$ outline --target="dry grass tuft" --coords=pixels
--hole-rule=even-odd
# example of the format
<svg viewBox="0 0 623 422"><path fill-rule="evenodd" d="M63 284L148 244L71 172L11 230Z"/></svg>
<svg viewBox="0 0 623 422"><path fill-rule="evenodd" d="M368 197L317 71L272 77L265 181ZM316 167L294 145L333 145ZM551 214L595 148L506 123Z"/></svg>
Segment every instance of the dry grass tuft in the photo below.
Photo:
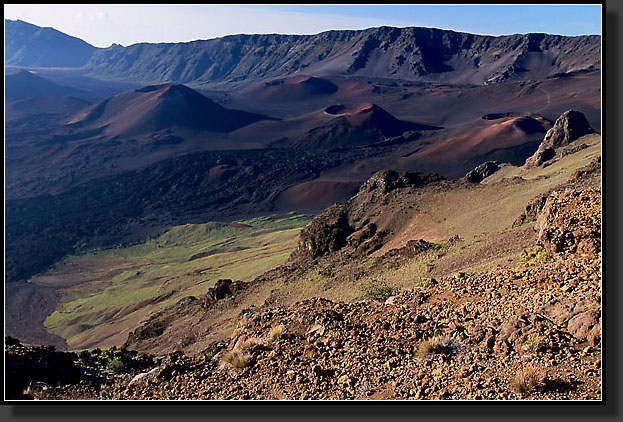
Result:
<svg viewBox="0 0 623 422"><path fill-rule="evenodd" d="M259 345L263 345L262 341L256 338L243 339L241 337L235 344L231 351L226 352L223 356L223 360L235 368L242 368L250 365L253 359L249 350Z"/></svg>
<svg viewBox="0 0 623 422"><path fill-rule="evenodd" d="M281 338L283 334L284 330L284 326L282 325L279 325L272 327L268 334L268 342L269 344Z"/></svg>
<svg viewBox="0 0 623 422"><path fill-rule="evenodd" d="M536 335L531 335L527 337L524 343L524 348L532 354L536 354L544 348L544 342L541 336L534 334Z"/></svg>
<svg viewBox="0 0 623 422"><path fill-rule="evenodd" d="M540 371L531 366L519 370L511 382L511 385L514 391L521 394L524 394L535 391L544 384L544 378Z"/></svg>
<svg viewBox="0 0 623 422"><path fill-rule="evenodd" d="M223 360L228 363L234 368L242 368L248 366L250 363L250 358L247 353L241 350L234 348L233 350L225 353L223 357Z"/></svg>

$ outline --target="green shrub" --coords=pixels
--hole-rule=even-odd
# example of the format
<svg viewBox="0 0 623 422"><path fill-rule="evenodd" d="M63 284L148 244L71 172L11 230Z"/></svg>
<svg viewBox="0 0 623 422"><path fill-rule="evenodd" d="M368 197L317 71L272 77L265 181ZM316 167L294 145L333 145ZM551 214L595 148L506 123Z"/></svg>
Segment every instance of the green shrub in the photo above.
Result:
<svg viewBox="0 0 623 422"><path fill-rule="evenodd" d="M112 371L112 372L116 374L120 374L124 372L125 368L125 366L124 362L119 359L118 357L114 357L108 364L108 369Z"/></svg>
<svg viewBox="0 0 623 422"><path fill-rule="evenodd" d="M528 248L522 251L520 256L521 264L526 265L540 265L545 264L551 261L550 257L544 250L539 248L533 249Z"/></svg>
<svg viewBox="0 0 623 422"><path fill-rule="evenodd" d="M419 277L417 282L416 287L423 288L430 286L432 283L433 279L429 277Z"/></svg>
<svg viewBox="0 0 623 422"><path fill-rule="evenodd" d="M371 299L383 302L390 297L398 294L399 290L389 285L385 282L372 279L360 282L357 285L360 294L360 298L365 299Z"/></svg>

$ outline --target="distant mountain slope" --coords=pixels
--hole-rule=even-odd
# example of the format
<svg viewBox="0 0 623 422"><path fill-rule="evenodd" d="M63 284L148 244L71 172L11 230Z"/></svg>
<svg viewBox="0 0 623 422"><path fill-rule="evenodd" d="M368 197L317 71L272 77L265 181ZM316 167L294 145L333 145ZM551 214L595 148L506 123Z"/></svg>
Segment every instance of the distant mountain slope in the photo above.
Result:
<svg viewBox="0 0 623 422"><path fill-rule="evenodd" d="M57 84L47 79L30 72L23 70L5 77L5 97L7 100L19 98L48 97L58 97L69 96L82 93L84 92L70 87Z"/></svg>
<svg viewBox="0 0 623 422"><path fill-rule="evenodd" d="M97 48L78 38L70 36L52 28L43 28L18 20L5 20L5 65L10 65L30 67L81 67L87 63Z"/></svg>
<svg viewBox="0 0 623 422"><path fill-rule="evenodd" d="M570 37L541 34L521 34L497 37L477 35L430 28L402 28L380 27L357 31L329 31L314 35L234 35L221 38L181 43L138 44L127 47L114 46L96 51L88 65L94 75L150 81L213 81L235 82L243 80L282 77L302 71L309 75L352 75L426 81L439 81L478 84L496 82L523 75L531 78L583 70L600 69L601 36Z"/></svg>
<svg viewBox="0 0 623 422"><path fill-rule="evenodd" d="M269 117L237 110L224 108L201 94L181 84L165 84L149 86L134 90L124 92L94 105L77 114L69 123L75 127L92 129L104 128L107 134L116 136L123 135L131 136L141 134L149 134L160 130L178 128L200 131L228 132L259 120L270 119Z"/></svg>
<svg viewBox="0 0 623 422"><path fill-rule="evenodd" d="M536 78L601 68L601 37L596 35L572 37L534 33L492 37L431 28L410 27L406 28L380 27L361 30L339 30L310 35L235 35L219 38L181 43L141 43L125 47L116 44L108 48L96 48L78 39L49 28L42 28L19 21L6 20L6 65L76 67L85 65L90 75L108 79L137 81L142 83L181 82L235 82L283 78L299 72L314 76L345 75L452 83L493 83L517 77Z"/></svg>

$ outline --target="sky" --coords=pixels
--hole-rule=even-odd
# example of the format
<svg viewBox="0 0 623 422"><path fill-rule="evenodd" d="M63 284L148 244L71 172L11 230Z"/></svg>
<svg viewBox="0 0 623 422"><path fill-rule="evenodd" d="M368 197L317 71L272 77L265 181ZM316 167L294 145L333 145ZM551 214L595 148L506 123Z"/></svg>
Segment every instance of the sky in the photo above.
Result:
<svg viewBox="0 0 623 422"><path fill-rule="evenodd" d="M432 27L488 35L504 35L517 33L540 32L563 35L601 34L601 5L366 5L126 5L52 5L26 5L4 4L5 19L18 19L40 26L52 27L67 34L80 38L97 47L107 47L114 43L126 46L141 42L182 42L245 33L313 34L332 29L361 29L386 25L399 27L416 26Z"/></svg>

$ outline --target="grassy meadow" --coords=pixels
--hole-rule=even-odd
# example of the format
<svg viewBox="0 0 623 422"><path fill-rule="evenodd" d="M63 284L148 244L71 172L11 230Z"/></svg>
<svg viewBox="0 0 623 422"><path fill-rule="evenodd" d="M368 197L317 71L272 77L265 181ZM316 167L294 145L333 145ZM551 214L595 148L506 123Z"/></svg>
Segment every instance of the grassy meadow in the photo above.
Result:
<svg viewBox="0 0 623 422"><path fill-rule="evenodd" d="M60 295L60 303L56 310L46 319L44 325L51 332L65 338L71 349L110 345L123 343L128 333L151 314L187 296L202 296L220 278L249 281L260 274L285 262L295 247L300 229L309 222L310 216L290 214L284 217L265 216L228 223L211 222L203 224L191 224L175 227L143 243L125 247L93 251L67 257L51 270L30 280L37 285L55 287Z"/></svg>

